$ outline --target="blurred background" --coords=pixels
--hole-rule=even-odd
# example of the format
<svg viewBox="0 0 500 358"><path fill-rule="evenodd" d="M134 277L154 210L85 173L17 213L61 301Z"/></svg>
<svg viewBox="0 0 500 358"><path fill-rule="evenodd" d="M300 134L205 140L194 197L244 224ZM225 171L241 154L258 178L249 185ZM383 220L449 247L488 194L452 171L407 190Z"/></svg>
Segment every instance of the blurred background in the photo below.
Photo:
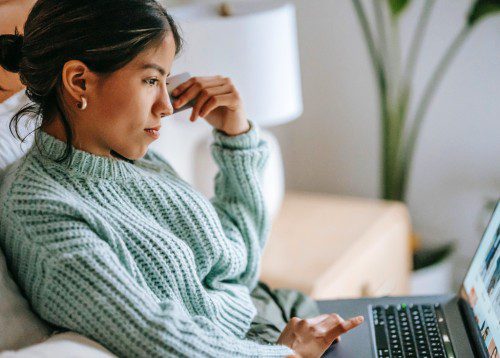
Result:
<svg viewBox="0 0 500 358"><path fill-rule="evenodd" d="M500 35L500 17L492 13L478 21L456 50L432 96L422 123L408 177L405 201L411 217L412 229L418 240L418 246L435 248L448 244L454 244L448 267L449 290L458 288L480 239L492 209L492 203L500 197L500 167L498 161L500 150ZM353 1L296 0L288 2L295 6L298 51L303 110L296 120L267 128L278 140L283 162L286 189L374 199L382 198L382 128L377 84L366 43ZM421 97L432 73L454 39L463 27L475 2L468 0L434 1L415 65L413 80L413 103L409 108L415 112L416 100ZM407 56L425 1L408 1L398 15L399 43L403 56ZM172 9L192 5L221 4L216 1L166 1ZM360 1L375 30L373 1ZM252 74L257 91L263 87L257 74ZM234 5L253 2L225 2ZM182 171L182 159L177 167ZM189 177L187 168L184 173Z"/></svg>
<svg viewBox="0 0 500 358"><path fill-rule="evenodd" d="M500 154L500 103L497 99L500 92L500 17L487 18L476 28L461 48L438 90L423 125L408 188L408 204L415 231L421 233L423 243L433 244L454 241L457 245L455 282L460 283L485 227L484 209L490 200L497 200L500 194L500 166L496 165ZM374 79L370 67L366 49L352 5L349 1L297 1L297 7L304 104L304 113L300 120L276 129L284 154L288 186L342 194L378 197L380 182L380 129ZM461 27L472 1L457 0L436 2L417 68L415 79L416 93L421 93L424 83L451 40ZM407 49L415 25L421 2L413 1L401 18L401 46Z"/></svg>
<svg viewBox="0 0 500 358"><path fill-rule="evenodd" d="M453 241L457 244L455 283L460 283L485 227L484 208L490 200L496 200L500 195L500 166L496 164L500 155L500 29L500 16L486 19L473 31L460 50L437 91L422 128L409 182L407 202L415 231L420 232L423 243L432 244ZM380 178L380 125L376 89L360 27L350 1L294 1L297 7L298 29L303 86L304 112L299 120L273 129L280 141L286 168L286 183L288 187L375 198L379 196ZM416 71L415 88L418 95L443 52L462 25L472 2L463 0L451 1L436 1ZM407 49L421 7L422 1L412 1L401 18L401 46Z"/></svg>

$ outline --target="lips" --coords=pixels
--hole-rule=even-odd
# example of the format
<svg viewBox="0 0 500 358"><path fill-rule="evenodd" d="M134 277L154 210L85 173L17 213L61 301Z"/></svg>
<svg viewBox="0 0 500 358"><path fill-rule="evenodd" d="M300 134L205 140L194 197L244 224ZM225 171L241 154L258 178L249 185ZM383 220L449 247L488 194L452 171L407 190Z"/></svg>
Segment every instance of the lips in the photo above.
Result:
<svg viewBox="0 0 500 358"><path fill-rule="evenodd" d="M160 125L153 127L144 129L144 130L148 135L154 139L158 139L160 137L160 133L159 131L161 127L161 125Z"/></svg>

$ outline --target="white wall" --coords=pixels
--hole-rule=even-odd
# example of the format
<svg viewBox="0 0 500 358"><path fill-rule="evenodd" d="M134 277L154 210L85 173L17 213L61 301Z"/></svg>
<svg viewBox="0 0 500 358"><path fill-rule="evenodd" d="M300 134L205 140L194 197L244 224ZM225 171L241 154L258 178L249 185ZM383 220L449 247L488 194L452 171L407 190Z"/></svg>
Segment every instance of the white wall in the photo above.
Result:
<svg viewBox="0 0 500 358"><path fill-rule="evenodd" d="M461 278L476 247L484 226L484 200L500 198L500 16L487 18L477 26L457 55L437 92L426 117L417 149L410 183L408 200L415 231L423 236L423 242L427 245L452 240L459 244L457 258L457 282ZM304 113L297 121L271 129L281 143L286 171L287 188L326 192L344 195L378 197L380 150L378 108L376 89L364 41L350 0L296 0L299 44L303 89ZM416 73L416 87L418 96L430 72L453 37L460 29L471 2L463 0L438 1L432 15ZM403 16L401 44L407 47L422 1L415 1Z"/></svg>

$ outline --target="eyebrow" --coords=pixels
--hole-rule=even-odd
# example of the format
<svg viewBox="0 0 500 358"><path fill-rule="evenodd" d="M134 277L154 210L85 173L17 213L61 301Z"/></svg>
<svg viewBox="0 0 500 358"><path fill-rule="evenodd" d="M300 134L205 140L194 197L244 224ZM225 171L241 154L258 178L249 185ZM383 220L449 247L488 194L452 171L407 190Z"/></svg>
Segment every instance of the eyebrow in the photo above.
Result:
<svg viewBox="0 0 500 358"><path fill-rule="evenodd" d="M156 64L152 63L147 63L142 65L141 69L151 69L149 68L155 69L159 71L161 75L165 75L166 71L160 66ZM168 73L167 77L170 76L170 73Z"/></svg>

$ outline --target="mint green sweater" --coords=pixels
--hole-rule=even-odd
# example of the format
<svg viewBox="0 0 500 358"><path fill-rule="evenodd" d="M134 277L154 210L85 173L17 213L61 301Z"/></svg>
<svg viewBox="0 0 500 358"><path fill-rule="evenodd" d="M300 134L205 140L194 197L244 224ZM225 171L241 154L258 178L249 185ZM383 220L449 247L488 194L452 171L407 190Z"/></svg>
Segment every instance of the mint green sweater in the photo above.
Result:
<svg viewBox="0 0 500 358"><path fill-rule="evenodd" d="M260 128L250 121L250 132L231 137L213 128L212 155L219 168L215 181L215 196L209 200L195 190L179 176L164 158L150 149L144 157L132 163L117 159L98 156L76 149L69 169L51 160L64 152L65 143L40 130L35 133L40 138L42 153L35 144L26 155L11 166L4 179L1 191L0 242L11 272L35 311L46 321L91 337L120 357L214 356L283 356L295 353L289 347L275 344L264 345L244 338L257 311L249 294L258 282L261 254L268 235L269 223L261 188L262 171L269 154L267 143L259 138Z"/></svg>

